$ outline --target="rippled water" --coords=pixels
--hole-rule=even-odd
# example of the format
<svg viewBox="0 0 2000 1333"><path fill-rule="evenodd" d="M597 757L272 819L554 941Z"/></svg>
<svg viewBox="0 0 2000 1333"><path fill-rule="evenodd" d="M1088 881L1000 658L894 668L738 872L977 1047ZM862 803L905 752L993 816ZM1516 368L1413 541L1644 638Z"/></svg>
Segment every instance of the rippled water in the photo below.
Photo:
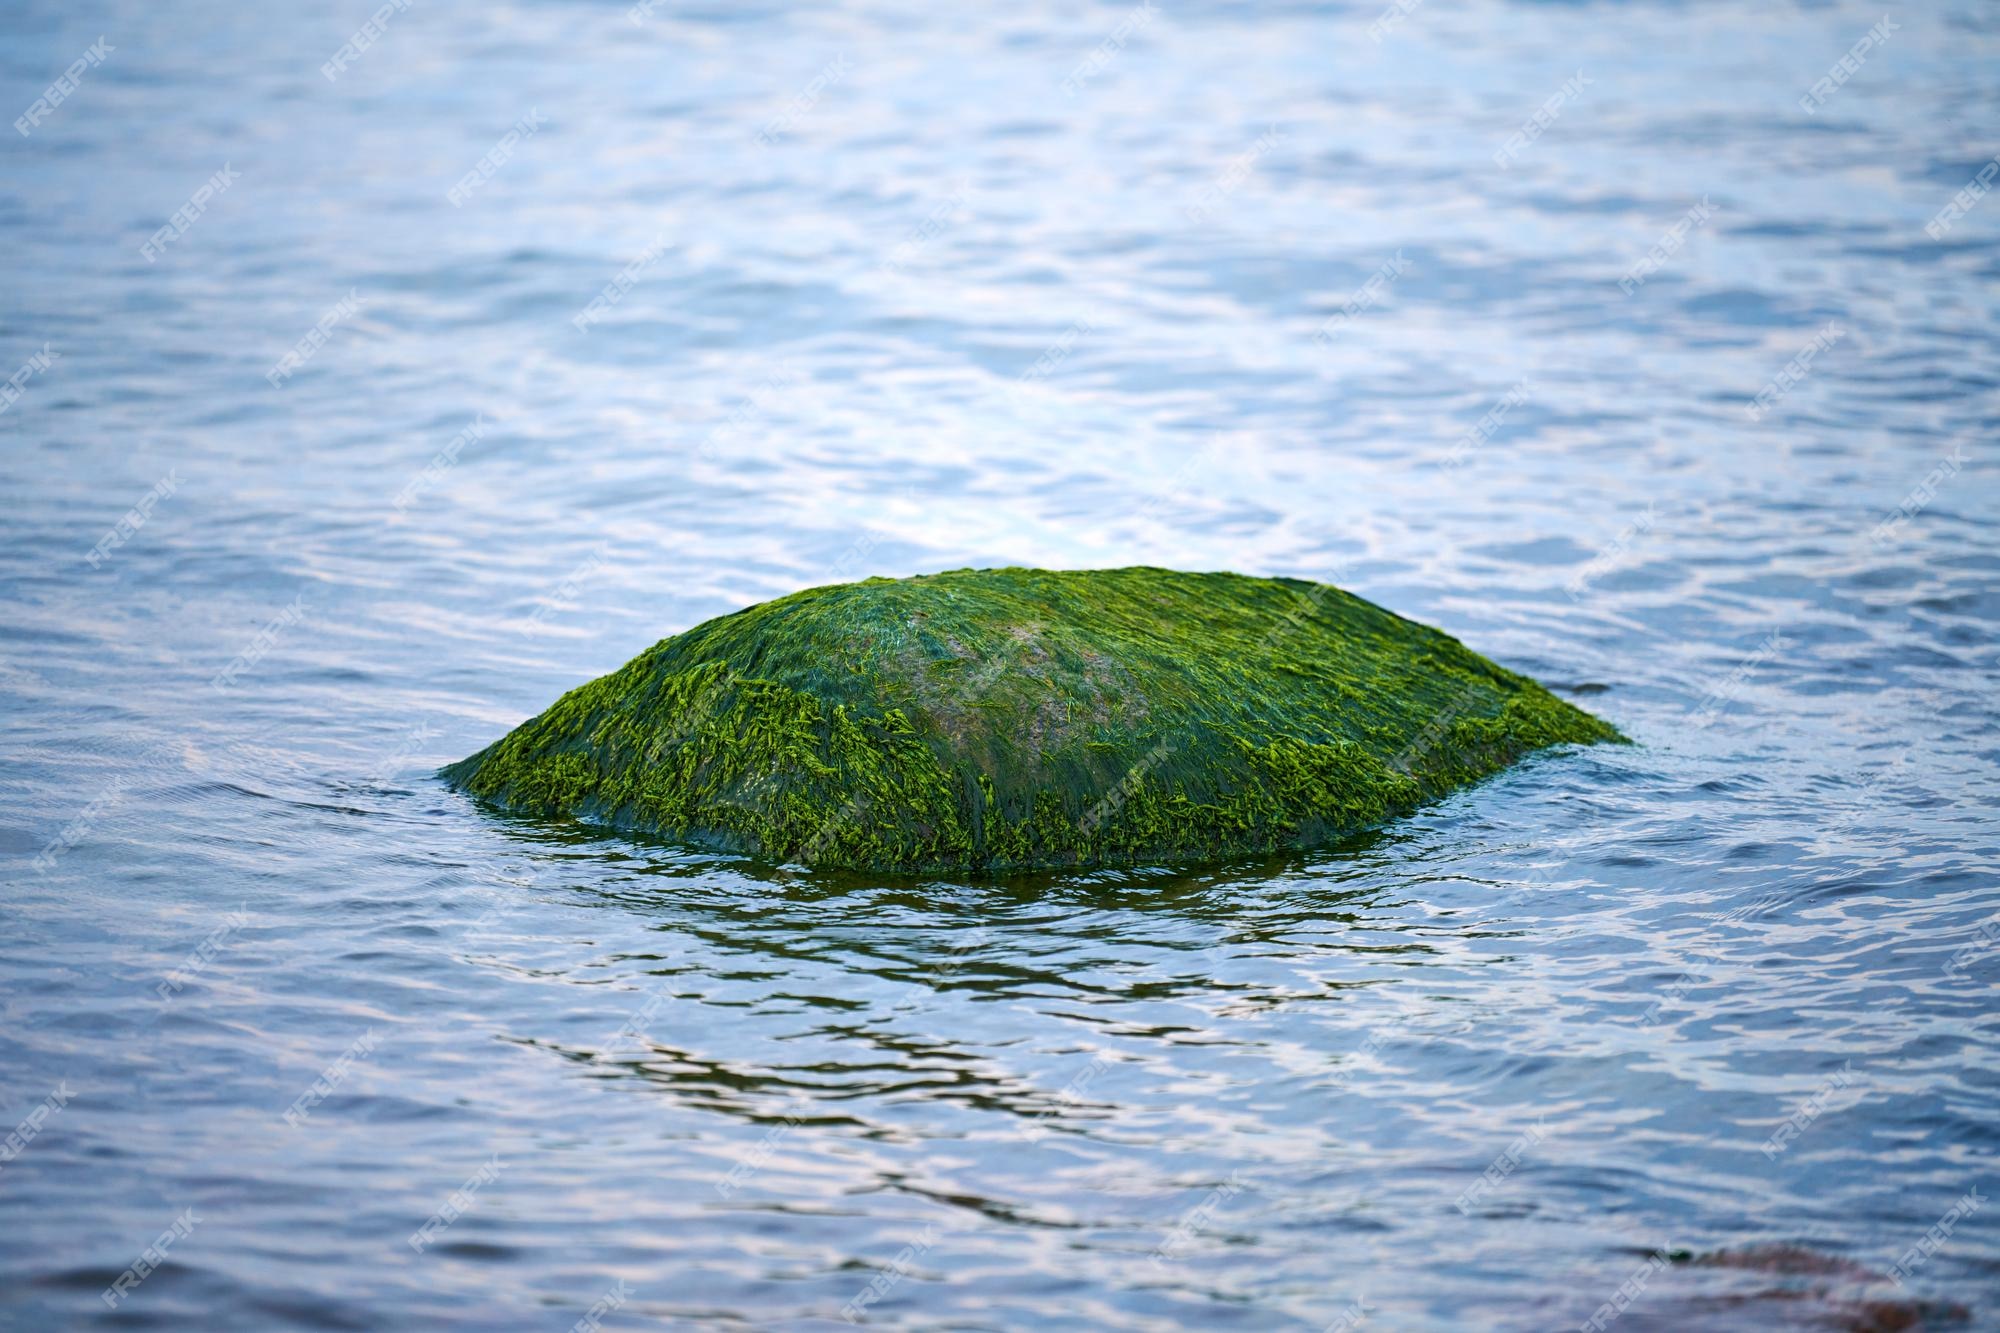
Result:
<svg viewBox="0 0 2000 1333"><path fill-rule="evenodd" d="M211 4L13 7L0 60L10 117L79 60L75 92L0 149L0 375L28 370L0 423L4 901L0 1116L27 1129L0 1154L0 1309L7 1324L345 1328L637 1326L1055 1328L1577 1327L1944 1327L2000 1320L2000 1049L1995 799L2000 200L1925 231L2000 147L2000 16L1971 2L1903 10L1810 113L1799 103L1883 16L1858 5L964 6L391 6L369 48L325 77L367 2L301 13ZM1324 578L1436 625L1610 717L1640 743L1544 756L1350 848L1281 862L968 884L802 874L478 810L429 775L667 633L803 584L983 564L1154 564Z"/></svg>

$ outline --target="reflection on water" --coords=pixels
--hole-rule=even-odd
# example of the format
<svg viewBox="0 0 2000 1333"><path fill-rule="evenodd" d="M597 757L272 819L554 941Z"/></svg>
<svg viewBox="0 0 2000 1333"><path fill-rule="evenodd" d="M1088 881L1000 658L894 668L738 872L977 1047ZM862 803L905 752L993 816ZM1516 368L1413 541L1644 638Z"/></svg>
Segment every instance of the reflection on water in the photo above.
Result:
<svg viewBox="0 0 2000 1333"><path fill-rule="evenodd" d="M370 16L31 7L14 16L0 74L23 109L103 34L110 49L3 157L0 378L25 370L0 417L4 901L0 1113L21 1128L0 1159L0 1305L10 1323L325 1327L818 1326L1400 1328L1979 1326L1995 1304L1995 865L1994 202L1926 231L1993 154L1995 20L1971 3L1911 13L1809 112L1798 103L1883 17L1861 8L1432 4L949 9L518 5L393 11L330 79L321 71ZM1293 859L960 883L803 872L476 809L429 775L664 634L802 584L984 564L1153 564L1325 578L1449 632L1608 716L1640 744L1546 755L1351 845Z"/></svg>

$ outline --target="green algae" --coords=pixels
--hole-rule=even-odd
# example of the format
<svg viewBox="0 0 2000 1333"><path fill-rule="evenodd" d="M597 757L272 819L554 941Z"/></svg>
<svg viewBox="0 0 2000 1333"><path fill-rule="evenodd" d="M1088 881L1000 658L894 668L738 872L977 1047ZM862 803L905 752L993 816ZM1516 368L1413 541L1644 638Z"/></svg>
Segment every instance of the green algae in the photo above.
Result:
<svg viewBox="0 0 2000 1333"><path fill-rule="evenodd" d="M442 771L452 785L511 810L597 822L783 862L894 871L985 871L1207 859L1325 844L1402 814L1548 745L1622 740L1614 728L1437 632L1324 583L1139 568L1098 571L977 570L813 588L706 622L652 646L617 671L577 688L491 746Z"/></svg>

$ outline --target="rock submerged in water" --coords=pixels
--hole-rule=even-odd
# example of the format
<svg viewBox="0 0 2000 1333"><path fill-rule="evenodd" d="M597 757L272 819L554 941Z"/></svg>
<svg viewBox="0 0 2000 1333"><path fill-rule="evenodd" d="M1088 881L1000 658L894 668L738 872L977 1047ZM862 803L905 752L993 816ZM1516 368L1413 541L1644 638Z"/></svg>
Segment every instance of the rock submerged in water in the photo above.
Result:
<svg viewBox="0 0 2000 1333"><path fill-rule="evenodd" d="M574 690L494 744L441 772L453 786L514 811L590 821L783 863L894 871L989 871L1199 860L1320 845L1402 814L1548 745L1622 740L1614 728L1436 631L1323 583L1138 567L1103 571L970 570L813 588L708 621L654 645L618 670Z"/></svg>

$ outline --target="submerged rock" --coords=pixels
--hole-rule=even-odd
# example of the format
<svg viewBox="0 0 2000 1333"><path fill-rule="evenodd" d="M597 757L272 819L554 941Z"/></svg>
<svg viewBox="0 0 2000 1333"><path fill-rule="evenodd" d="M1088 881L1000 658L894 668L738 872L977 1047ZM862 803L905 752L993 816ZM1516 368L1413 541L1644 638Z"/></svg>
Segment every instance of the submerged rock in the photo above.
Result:
<svg viewBox="0 0 2000 1333"><path fill-rule="evenodd" d="M654 645L617 671L574 690L491 746L442 771L452 785L518 812L571 817L806 865L914 871L998 870L1201 859L1321 844L1382 822L1551 744L1621 740L1614 728L1433 630L1323 583L1143 568L1079 572L995 568L814 588L708 621Z"/></svg>

